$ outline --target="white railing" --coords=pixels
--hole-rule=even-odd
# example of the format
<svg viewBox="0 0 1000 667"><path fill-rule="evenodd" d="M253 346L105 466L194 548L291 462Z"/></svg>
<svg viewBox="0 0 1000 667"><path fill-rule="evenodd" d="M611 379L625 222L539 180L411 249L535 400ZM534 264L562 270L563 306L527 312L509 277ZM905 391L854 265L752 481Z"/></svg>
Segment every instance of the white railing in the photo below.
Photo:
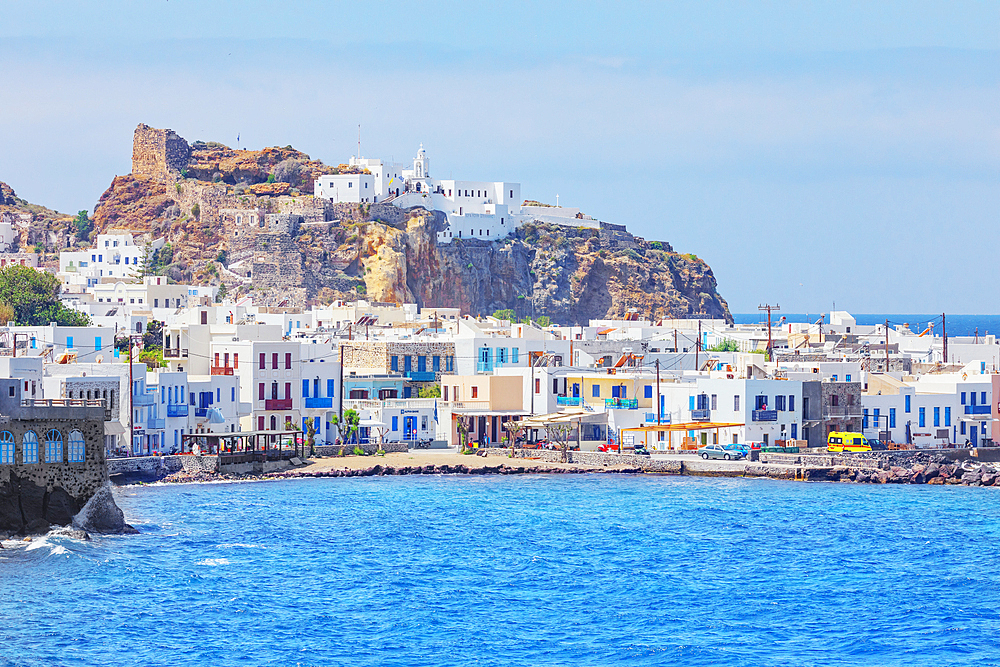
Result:
<svg viewBox="0 0 1000 667"><path fill-rule="evenodd" d="M484 401L461 401L439 402L439 407L443 409L456 410L480 410L485 411L490 409L490 401L482 400Z"/></svg>

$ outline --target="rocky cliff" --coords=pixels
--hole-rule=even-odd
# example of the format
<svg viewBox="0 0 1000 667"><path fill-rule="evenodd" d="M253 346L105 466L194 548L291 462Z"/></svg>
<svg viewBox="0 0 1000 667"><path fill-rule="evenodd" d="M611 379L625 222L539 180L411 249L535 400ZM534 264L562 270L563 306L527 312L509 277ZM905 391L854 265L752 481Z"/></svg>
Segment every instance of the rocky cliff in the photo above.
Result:
<svg viewBox="0 0 1000 667"><path fill-rule="evenodd" d="M651 318L700 316L730 319L728 306L717 291L711 268L695 256L675 253L667 242L649 242L608 224L594 229L542 224L525 224L508 238L495 241L458 240L438 246L435 233L447 224L443 214L416 209L404 212L389 205L336 205L311 197L311 183L318 175L337 171L289 147L247 152L212 143L188 144L173 132L139 126L134 137L132 174L115 178L95 209L94 222L97 230L126 229L153 237L165 236L170 245L160 268L174 280L227 285L229 293L253 293L256 302L266 305L296 305L362 297L378 301L415 302L424 307L460 307L466 313L478 316L509 308L520 316L549 316L555 323L586 323L590 318L621 317L630 311Z"/></svg>

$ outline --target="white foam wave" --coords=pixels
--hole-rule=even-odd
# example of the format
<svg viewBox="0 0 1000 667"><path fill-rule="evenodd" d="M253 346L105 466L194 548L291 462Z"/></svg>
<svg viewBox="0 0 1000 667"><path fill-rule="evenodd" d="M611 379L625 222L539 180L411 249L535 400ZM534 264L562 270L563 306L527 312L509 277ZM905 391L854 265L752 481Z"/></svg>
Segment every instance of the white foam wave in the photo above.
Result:
<svg viewBox="0 0 1000 667"><path fill-rule="evenodd" d="M230 565L230 560L223 558L215 558L213 559L205 559L197 563L197 565L208 566L214 566Z"/></svg>

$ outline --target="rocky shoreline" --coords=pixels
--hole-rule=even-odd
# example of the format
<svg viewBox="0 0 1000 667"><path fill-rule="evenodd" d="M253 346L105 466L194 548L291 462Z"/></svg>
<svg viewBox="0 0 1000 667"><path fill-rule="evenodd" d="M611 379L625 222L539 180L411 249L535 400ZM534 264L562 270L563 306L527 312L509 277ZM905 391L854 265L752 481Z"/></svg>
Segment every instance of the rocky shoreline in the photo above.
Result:
<svg viewBox="0 0 1000 667"><path fill-rule="evenodd" d="M744 465L713 465L709 462L699 463L650 461L650 465L633 465L609 467L574 464L537 464L499 463L495 465L482 465L483 457L475 457L469 464L394 465L387 462L366 466L328 468L315 464L301 468L263 473L240 474L178 471L152 481L156 483L193 483L262 481L293 479L419 475L623 474L666 474L693 476L763 478L805 481L845 482L865 484L913 484L983 486L1000 486L1000 465L967 460L953 461L943 455L935 454L881 452L859 457L850 465L822 466L792 466L748 462Z"/></svg>
<svg viewBox="0 0 1000 667"><path fill-rule="evenodd" d="M1000 486L1000 465L969 460L954 461L943 455L937 454L933 455L917 453L904 455L891 452L881 452L858 459L862 462L870 462L870 466L845 467L841 470L833 468L840 480L859 483L920 484L940 485L945 484L969 486Z"/></svg>

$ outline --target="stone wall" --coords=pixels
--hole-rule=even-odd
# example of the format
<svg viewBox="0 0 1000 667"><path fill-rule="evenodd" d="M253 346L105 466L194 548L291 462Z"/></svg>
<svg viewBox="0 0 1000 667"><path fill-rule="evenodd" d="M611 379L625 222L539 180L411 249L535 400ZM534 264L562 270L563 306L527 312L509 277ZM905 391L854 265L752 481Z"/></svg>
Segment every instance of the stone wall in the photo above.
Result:
<svg viewBox="0 0 1000 667"><path fill-rule="evenodd" d="M682 462L678 460L654 460L647 456L599 452L567 451L567 460L563 461L563 452L550 450L520 449L514 449L515 458L524 459L535 459L552 463L576 463L598 467L624 466L631 467L637 467L647 471L680 474L682 470ZM509 456L510 449L504 448L487 448L484 450L488 456Z"/></svg>
<svg viewBox="0 0 1000 667"><path fill-rule="evenodd" d="M406 355L413 357L411 371L418 371L417 356L426 356L426 371L433 371L433 356L441 357L440 369L435 375L435 381L440 382L441 376L446 367L445 357L455 357L455 346L453 342L390 342L368 341L353 341L341 343L344 351L343 362L345 368L372 369L383 373L404 372ZM391 356L398 356L398 372L391 369Z"/></svg>
<svg viewBox="0 0 1000 667"><path fill-rule="evenodd" d="M162 181L173 180L188 163L191 156L190 147L184 139L169 129L155 129L140 123L134 132L132 166L132 175Z"/></svg>
<svg viewBox="0 0 1000 667"><path fill-rule="evenodd" d="M183 471L189 473L216 473L219 468L218 456L211 455L205 456L183 455L113 458L107 460L108 475L116 475L132 473L147 473L152 476L161 475Z"/></svg>
<svg viewBox="0 0 1000 667"><path fill-rule="evenodd" d="M345 455L353 455L354 443L341 446L333 445L317 445L313 447L313 455L316 457L331 457L338 456L341 449L344 450ZM394 442L392 443L385 443L381 445L382 450L388 453L406 453L409 449L408 443L402 442ZM363 444L358 446L362 448L366 455L372 455L376 453L380 446L376 444Z"/></svg>
<svg viewBox="0 0 1000 667"><path fill-rule="evenodd" d="M105 459L103 409L97 408L91 419L59 418L59 412L70 411L64 408L50 408L46 410L53 417L34 419L4 419L0 426L0 435L10 432L14 441L14 464L0 464L0 530L11 532L44 532L51 525L68 525L88 500L107 484L108 476ZM84 462L69 463L69 433L74 430L82 432L85 445ZM62 441L60 462L46 462L46 436L50 430L59 431ZM23 435L33 430L38 439L38 463L24 463Z"/></svg>

